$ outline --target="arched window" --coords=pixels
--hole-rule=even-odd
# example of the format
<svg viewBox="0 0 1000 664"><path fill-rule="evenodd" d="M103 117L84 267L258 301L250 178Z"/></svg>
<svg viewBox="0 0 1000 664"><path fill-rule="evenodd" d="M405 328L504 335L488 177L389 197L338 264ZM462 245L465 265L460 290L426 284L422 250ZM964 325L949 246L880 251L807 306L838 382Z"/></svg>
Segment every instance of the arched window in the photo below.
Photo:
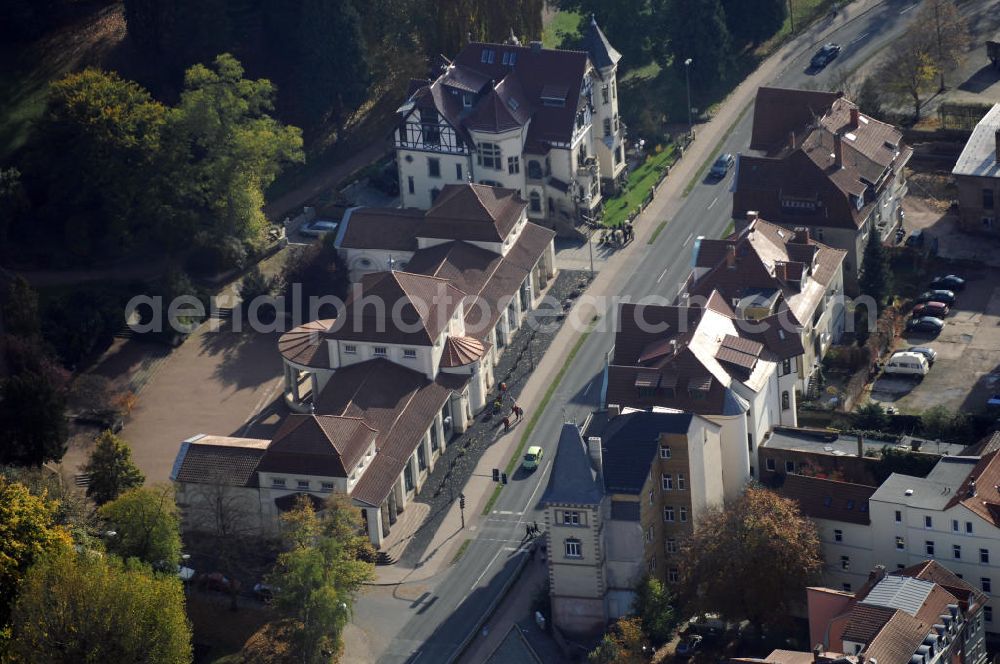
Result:
<svg viewBox="0 0 1000 664"><path fill-rule="evenodd" d="M542 209L541 204L541 198L540 194L536 191L532 191L529 196L530 204L530 210L535 213L540 213Z"/></svg>
<svg viewBox="0 0 1000 664"><path fill-rule="evenodd" d="M790 395L788 391L783 391L781 396L782 408L784 410L790 409Z"/></svg>
<svg viewBox="0 0 1000 664"><path fill-rule="evenodd" d="M482 167L496 170L500 170L501 166L501 150L499 145L491 143L483 142L478 145L477 162Z"/></svg>
<svg viewBox="0 0 1000 664"><path fill-rule="evenodd" d="M541 164L536 160L530 160L528 163L528 170L527 174L529 179L542 179L543 175Z"/></svg>

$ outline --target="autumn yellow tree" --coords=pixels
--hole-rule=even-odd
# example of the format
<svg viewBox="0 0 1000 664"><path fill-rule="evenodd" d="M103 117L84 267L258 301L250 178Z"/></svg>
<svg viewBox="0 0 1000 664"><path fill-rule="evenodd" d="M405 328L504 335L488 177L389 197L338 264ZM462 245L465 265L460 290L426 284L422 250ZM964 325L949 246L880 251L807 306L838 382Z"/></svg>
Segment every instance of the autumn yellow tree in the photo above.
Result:
<svg viewBox="0 0 1000 664"><path fill-rule="evenodd" d="M588 664L643 664L648 661L648 653L651 651L642 627L642 620L637 617L623 617L616 622L609 632L605 634L597 648L588 655Z"/></svg>
<svg viewBox="0 0 1000 664"><path fill-rule="evenodd" d="M756 625L771 623L787 615L792 605L805 600L805 588L816 580L823 564L816 525L801 513L796 503L762 487L750 486L736 501L722 509L711 510L682 548L678 594L690 613L713 612L727 619L748 619Z"/></svg>

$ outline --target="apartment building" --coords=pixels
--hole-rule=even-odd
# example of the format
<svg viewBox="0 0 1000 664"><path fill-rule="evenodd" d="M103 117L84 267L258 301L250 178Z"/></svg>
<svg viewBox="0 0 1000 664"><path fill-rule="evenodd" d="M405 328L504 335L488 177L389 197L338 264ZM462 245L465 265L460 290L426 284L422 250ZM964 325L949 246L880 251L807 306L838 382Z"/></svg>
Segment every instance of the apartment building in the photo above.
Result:
<svg viewBox="0 0 1000 664"><path fill-rule="evenodd" d="M575 424L564 424L550 480L541 501L545 507L549 550L550 587L554 623L565 632L575 634L601 634L608 621L628 613L633 603L635 587L644 574L654 575L669 583L677 581L679 543L697 527L706 510L723 503L720 426L694 414L658 409L647 411L626 409L620 413L596 413L583 435Z"/></svg>
<svg viewBox="0 0 1000 664"><path fill-rule="evenodd" d="M957 186L960 220L962 227L967 231L995 234L1000 232L1000 227L997 223L997 210L1000 203L1000 104L995 104L976 126L965 146L952 172Z"/></svg>
<svg viewBox="0 0 1000 664"><path fill-rule="evenodd" d="M739 319L746 322L747 330L760 330L773 348L781 348L782 361L779 367L779 386L782 402L790 401L790 408L782 407L780 424L793 426L797 393L806 394L822 359L831 344L839 342L845 327L843 264L847 252L829 247L811 238L808 227L800 227L791 231L763 220L753 211L749 211L744 229L722 239L698 238L693 246L692 271L684 287L685 297L707 298L715 290L725 299Z"/></svg>
<svg viewBox="0 0 1000 664"><path fill-rule="evenodd" d="M903 143L900 130L860 113L858 106L838 93L761 87L756 96L750 149L757 154L740 155L736 171L732 214L738 230L747 224L747 212L756 211L764 218L787 229L808 228L813 239L846 252L843 268L848 294L856 294L864 250L873 231L884 242L902 221L902 200L906 192L904 169L913 151Z"/></svg>
<svg viewBox="0 0 1000 664"><path fill-rule="evenodd" d="M470 43L431 80L412 80L407 100L398 110L399 120L394 136L403 208L430 209L446 184L471 182L514 189L528 202L528 216L551 228L570 229L585 220L596 220L600 214L604 192L614 192L625 173L625 130L619 118L616 74L621 55L610 45L593 18L584 29L584 51L544 49L539 41L523 47L518 43Z"/></svg>

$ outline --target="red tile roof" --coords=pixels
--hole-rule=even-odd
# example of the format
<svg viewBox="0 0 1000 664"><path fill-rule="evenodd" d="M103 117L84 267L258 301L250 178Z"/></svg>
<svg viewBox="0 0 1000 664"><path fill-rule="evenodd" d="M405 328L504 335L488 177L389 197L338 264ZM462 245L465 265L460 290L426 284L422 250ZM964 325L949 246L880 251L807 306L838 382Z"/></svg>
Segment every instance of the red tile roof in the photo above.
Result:
<svg viewBox="0 0 1000 664"><path fill-rule="evenodd" d="M322 319L310 322L292 329L281 336L278 341L278 348L283 358L298 365L322 368L329 368L328 344L324 334L334 323L334 319Z"/></svg>
<svg viewBox="0 0 1000 664"><path fill-rule="evenodd" d="M333 477L348 477L366 451L375 440L377 431L357 417L341 417L325 415L310 415L292 414L281 425L258 466L258 471L285 473L297 473Z"/></svg>
<svg viewBox="0 0 1000 664"><path fill-rule="evenodd" d="M833 102L840 97L840 93L760 87L755 98L752 132L750 148L754 150L769 151L776 148L780 150L788 144L790 131L799 131L828 111Z"/></svg>
<svg viewBox="0 0 1000 664"><path fill-rule="evenodd" d="M780 495L796 501L804 514L810 518L831 520L866 525L870 524L869 501L877 487L863 485L790 473L784 477L784 482L778 490Z"/></svg>
<svg viewBox="0 0 1000 664"><path fill-rule="evenodd" d="M477 339L469 337L449 337L445 342L439 367L446 368L454 368L470 364L482 358L487 350L487 345Z"/></svg>
<svg viewBox="0 0 1000 664"><path fill-rule="evenodd" d="M171 480L182 483L214 484L242 487L257 487L256 469L260 459L264 454L269 441L218 436L201 436L192 440L183 442L171 474Z"/></svg>
<svg viewBox="0 0 1000 664"><path fill-rule="evenodd" d="M425 213L418 209L379 208L360 208L352 210L343 223L347 226L343 236L339 240L339 247L351 249L381 249L393 251L413 251L417 250L416 231Z"/></svg>
<svg viewBox="0 0 1000 664"><path fill-rule="evenodd" d="M488 242L502 242L509 234L523 214L527 204L516 190L477 184L450 184L444 186L432 206L426 213L416 233L419 237Z"/></svg>

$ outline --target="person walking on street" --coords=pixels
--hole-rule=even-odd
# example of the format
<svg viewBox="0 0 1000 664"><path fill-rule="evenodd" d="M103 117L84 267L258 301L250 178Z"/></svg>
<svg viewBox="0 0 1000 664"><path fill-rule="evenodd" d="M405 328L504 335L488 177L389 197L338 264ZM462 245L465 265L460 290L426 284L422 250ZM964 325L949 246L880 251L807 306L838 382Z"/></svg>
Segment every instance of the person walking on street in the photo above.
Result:
<svg viewBox="0 0 1000 664"><path fill-rule="evenodd" d="M504 432L506 433L510 431L510 421L509 416L503 418L503 422Z"/></svg>
<svg viewBox="0 0 1000 664"><path fill-rule="evenodd" d="M538 526L537 521L536 521L534 522L533 523L533 528L536 534L536 535L540 534L540 530Z"/></svg>

